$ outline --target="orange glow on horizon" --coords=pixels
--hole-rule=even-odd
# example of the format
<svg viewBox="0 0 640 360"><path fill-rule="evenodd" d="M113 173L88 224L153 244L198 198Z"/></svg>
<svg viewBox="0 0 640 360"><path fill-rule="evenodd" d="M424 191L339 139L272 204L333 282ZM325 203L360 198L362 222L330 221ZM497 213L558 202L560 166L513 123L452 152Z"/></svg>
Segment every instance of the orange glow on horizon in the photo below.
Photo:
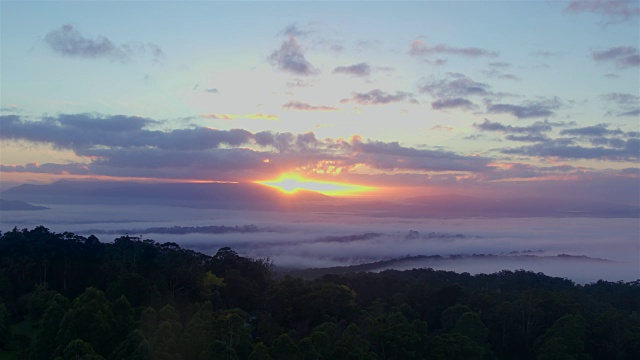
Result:
<svg viewBox="0 0 640 360"><path fill-rule="evenodd" d="M277 179L273 180L259 181L255 181L257 183L273 187L285 193L293 194L299 191L312 191L331 196L353 196L365 192L376 190L377 188L368 186L316 180L304 178L297 174L287 173L282 175Z"/></svg>

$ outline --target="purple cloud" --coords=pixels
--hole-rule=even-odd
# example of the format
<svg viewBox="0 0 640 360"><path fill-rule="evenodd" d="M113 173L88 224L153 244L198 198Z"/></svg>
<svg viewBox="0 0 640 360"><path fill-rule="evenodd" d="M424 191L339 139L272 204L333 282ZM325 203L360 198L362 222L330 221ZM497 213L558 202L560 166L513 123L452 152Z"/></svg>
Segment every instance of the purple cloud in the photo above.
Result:
<svg viewBox="0 0 640 360"><path fill-rule="evenodd" d="M575 13L588 12L600 15L610 20L607 23L613 23L627 21L636 18L640 15L640 8L637 0L572 0L565 9L565 12L571 12Z"/></svg>
<svg viewBox="0 0 640 360"><path fill-rule="evenodd" d="M117 44L104 36L100 35L94 39L88 38L84 36L70 24L66 24L59 28L51 31L45 35L44 42L56 53L63 56L72 57L77 57L89 59L98 59L102 58L114 61L129 62L133 56L138 55L150 54L153 60L157 61L164 57L164 53L158 45L151 43L145 44L133 42L125 44Z"/></svg>
<svg viewBox="0 0 640 360"><path fill-rule="evenodd" d="M346 74L356 76L368 76L370 73L370 66L366 63L361 63L348 66L340 66L335 68L333 72L335 74Z"/></svg>
<svg viewBox="0 0 640 360"><path fill-rule="evenodd" d="M375 89L365 93L353 93L352 99L343 99L339 102L343 103L354 102L363 105L372 105L387 104L397 102L407 101L416 102L416 101L410 93L399 91L394 94L387 93L379 89Z"/></svg>
<svg viewBox="0 0 640 360"><path fill-rule="evenodd" d="M601 62L613 62L618 68L623 69L640 66L640 56L637 48L630 46L617 46L619 47L614 47L601 51L592 51L592 57L594 61Z"/></svg>
<svg viewBox="0 0 640 360"><path fill-rule="evenodd" d="M479 96L490 95L489 89L489 85L477 82L462 74L456 73L447 73L447 78L438 80L432 79L424 82L418 86L420 92L429 94L437 98L444 98L470 96L479 95Z"/></svg>
<svg viewBox="0 0 640 360"><path fill-rule="evenodd" d="M295 37L291 36L289 39L284 41L279 49L274 51L268 58L268 61L274 66L284 71L299 75L313 75L318 73L318 70L310 63L306 59L302 47L297 42Z"/></svg>
<svg viewBox="0 0 640 360"><path fill-rule="evenodd" d="M607 115L615 115L619 117L626 116L636 116L640 115L640 97L632 94L618 93L610 93L601 95L600 94L600 98L610 103L612 103L618 106L618 109L615 111L608 111Z"/></svg>
<svg viewBox="0 0 640 360"><path fill-rule="evenodd" d="M615 148L600 146L592 147L588 147L577 145L571 145L561 139L556 140L551 140L533 145L516 148L512 148L502 149L501 152L505 154L512 154L542 157L554 157L572 159L592 159L616 161L637 161L640 153L640 140L636 139L630 139L624 142L622 148Z"/></svg>
<svg viewBox="0 0 640 360"><path fill-rule="evenodd" d="M505 125L501 123L497 122L493 122L487 119L484 119L483 123L478 124L474 123L473 126L481 131L501 132L511 134L527 134L531 135L533 134L537 135L548 132L552 131L551 123L547 122L537 122L529 126L519 126Z"/></svg>
<svg viewBox="0 0 640 360"><path fill-rule="evenodd" d="M279 32L279 35L283 35L289 37L302 37L307 35L311 32L309 31L299 29L296 23L292 23Z"/></svg>
<svg viewBox="0 0 640 360"><path fill-rule="evenodd" d="M624 133L621 129L612 130L608 129L608 125L603 123L597 125L579 128L561 130L560 135L589 136L594 136L617 135L623 135Z"/></svg>
<svg viewBox="0 0 640 360"><path fill-rule="evenodd" d="M313 111L335 111L339 110L339 109L332 107L326 106L320 105L322 106L316 106L305 103L304 103L297 101L291 101L284 105L283 104L283 108L290 110Z"/></svg>
<svg viewBox="0 0 640 360"><path fill-rule="evenodd" d="M491 160L480 156L463 156L452 152L440 150L419 149L401 146L398 142L392 142L370 141L364 142L359 138L355 137L348 146L356 155L352 161L356 161L373 167L377 169L386 170L404 169L409 170L454 171L491 171L494 169L489 166Z"/></svg>
<svg viewBox="0 0 640 360"><path fill-rule="evenodd" d="M443 99L437 100L431 103L432 109L439 110L445 109L456 108L467 110L477 108L477 106L470 101L466 99L462 98L452 98L448 99Z"/></svg>
<svg viewBox="0 0 640 360"><path fill-rule="evenodd" d="M56 148L70 149L78 156L86 158L87 164L59 164L11 166L3 167L3 171L26 172L68 173L90 175L234 179L255 178L255 174L268 172L274 174L296 167L314 168L328 161L348 173L351 168L362 165L381 170L400 169L415 171L491 171L490 159L477 156L466 156L443 150L418 149L379 141L363 141L356 135L348 141L341 139L330 139L318 140L312 132L301 134L264 132L252 133L243 129L219 130L200 127L166 131L147 129L158 124L153 120L122 116L105 116L99 117L83 114L41 118L34 121L13 114L0 117L2 131L0 138L52 144Z"/></svg>
<svg viewBox="0 0 640 360"><path fill-rule="evenodd" d="M546 117L555 115L554 110L558 109L562 107L562 102L557 98L553 98L540 101L532 102L527 102L521 105L505 104L495 104L489 103L487 107L487 113L504 113L511 114L521 119L526 118Z"/></svg>

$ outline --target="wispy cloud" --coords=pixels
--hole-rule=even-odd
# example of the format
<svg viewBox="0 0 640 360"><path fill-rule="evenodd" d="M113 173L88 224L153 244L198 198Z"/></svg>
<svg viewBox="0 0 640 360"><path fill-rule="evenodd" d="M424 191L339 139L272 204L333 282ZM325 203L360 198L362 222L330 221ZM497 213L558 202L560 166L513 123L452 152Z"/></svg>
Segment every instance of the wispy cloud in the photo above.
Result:
<svg viewBox="0 0 640 360"><path fill-rule="evenodd" d="M561 140L551 140L533 145L516 148L511 148L500 150L506 154L514 154L541 157L555 157L569 159L593 159L615 161L633 161L639 159L640 149L640 141L637 139L630 139L622 142L621 146L615 148L602 146L589 147L580 145L574 145L560 139Z"/></svg>
<svg viewBox="0 0 640 360"><path fill-rule="evenodd" d="M319 72L305 57L304 52L294 36L290 36L289 39L284 41L279 49L274 51L268 58L268 61L274 66L281 70L297 75L314 75Z"/></svg>
<svg viewBox="0 0 640 360"><path fill-rule="evenodd" d="M470 101L466 99L462 98L451 98L445 99L437 100L431 103L433 109L439 110L446 109L450 109L454 108L468 110L477 108L477 106Z"/></svg>
<svg viewBox="0 0 640 360"><path fill-rule="evenodd" d="M371 70L370 66L366 63L359 63L354 65L346 66L340 66L335 68L333 72L335 74L346 74L356 76L361 76L361 77L369 75Z"/></svg>
<svg viewBox="0 0 640 360"><path fill-rule="evenodd" d="M243 115L239 114L220 114L212 113L210 114L200 114L200 117L208 119L230 120L243 119L266 120L277 120L280 118L276 115L272 114L264 114L260 113L246 114Z"/></svg>
<svg viewBox="0 0 640 360"><path fill-rule="evenodd" d="M305 30L300 29L296 23L292 23L287 26L278 33L278 35L283 35L289 37L302 37L307 35L312 32L311 31Z"/></svg>
<svg viewBox="0 0 640 360"><path fill-rule="evenodd" d="M149 55L154 61L158 61L164 57L164 53L158 45L151 43L144 44L137 42L131 42L123 44L119 44L115 43L107 37L100 35L93 39L83 36L73 25L67 24L59 28L53 30L46 34L43 41L56 53L63 56L84 58L89 59L107 59L113 61L129 62L134 56Z"/></svg>
<svg viewBox="0 0 640 360"><path fill-rule="evenodd" d="M418 85L420 92L429 94L437 98L465 97L466 96L482 96L490 94L488 84L475 81L463 74L457 73L447 73L446 78L440 79L431 78Z"/></svg>
<svg viewBox="0 0 640 360"><path fill-rule="evenodd" d="M499 53L476 47L471 47L461 48L443 44L439 44L431 46L427 45L424 41L418 39L413 42L410 47L409 54L413 56L425 57L433 55L439 55L444 54L461 56L473 58L484 57L497 57Z"/></svg>
<svg viewBox="0 0 640 360"><path fill-rule="evenodd" d="M547 58L559 56L564 54L564 52L559 52L544 50L540 50L530 53L534 56L537 56Z"/></svg>
<svg viewBox="0 0 640 360"><path fill-rule="evenodd" d="M503 62L494 62L489 64L489 69L482 72L487 76L493 78L510 80L517 81L521 79L516 75L504 72L505 70L511 68L511 64Z"/></svg>
<svg viewBox="0 0 640 360"><path fill-rule="evenodd" d="M609 110L606 115L625 116L638 116L640 113L640 96L635 95L626 93L608 93L600 96L600 98L604 100L617 106L617 110Z"/></svg>
<svg viewBox="0 0 640 360"><path fill-rule="evenodd" d="M632 46L619 46L600 51L592 51L591 55L594 61L601 62L610 62L616 65L618 68L623 69L640 66L640 55L637 48Z"/></svg>
<svg viewBox="0 0 640 360"><path fill-rule="evenodd" d="M565 12L576 13L588 12L600 15L607 19L607 23L615 23L629 21L640 16L640 7L637 0L572 0L565 8Z"/></svg>
<svg viewBox="0 0 640 360"><path fill-rule="evenodd" d="M563 105L561 100L557 97L536 101L529 101L520 105L508 104L499 104L487 103L487 113L504 113L511 114L522 119L526 118L547 117L555 115L554 110L560 109Z"/></svg>
<svg viewBox="0 0 640 360"><path fill-rule="evenodd" d="M353 93L352 99L343 99L339 102L344 103L352 102L363 105L375 105L386 104L405 101L416 102L416 101L411 94L406 92L398 91L394 94L388 93L379 89L375 89L365 93Z"/></svg>
<svg viewBox="0 0 640 360"><path fill-rule="evenodd" d="M485 118L481 124L474 123L473 126L478 129L482 131L499 132L509 134L522 134L539 136L544 133L547 133L553 130L552 125L548 122L537 122L531 125L527 126L519 126L505 125L501 123L497 122L493 122Z"/></svg>
<svg viewBox="0 0 640 360"><path fill-rule="evenodd" d="M312 105L305 103L297 101L291 101L282 106L284 108L290 110L313 111L336 111L340 109L328 106L321 105L319 106Z"/></svg>
<svg viewBox="0 0 640 360"><path fill-rule="evenodd" d="M609 129L607 124L602 123L592 126L583 127L579 128L565 129L560 132L561 135L591 136L599 136L599 137L607 135L623 135L624 133L622 130L618 129L613 130Z"/></svg>
<svg viewBox="0 0 640 360"><path fill-rule="evenodd" d="M436 99L431 104L433 109L439 110L455 108L465 110L472 110L479 107L466 97L491 97L497 94L492 93L488 84L477 82L463 74L457 73L447 73L445 78L430 77L429 79L421 81L418 85L419 91L430 95Z"/></svg>

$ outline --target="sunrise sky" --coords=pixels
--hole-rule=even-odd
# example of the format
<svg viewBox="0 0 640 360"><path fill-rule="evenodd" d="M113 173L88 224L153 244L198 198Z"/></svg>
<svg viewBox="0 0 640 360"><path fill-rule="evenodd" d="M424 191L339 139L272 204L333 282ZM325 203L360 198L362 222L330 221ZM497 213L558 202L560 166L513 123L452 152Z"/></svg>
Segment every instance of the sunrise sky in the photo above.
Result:
<svg viewBox="0 0 640 360"><path fill-rule="evenodd" d="M367 186L382 194L398 188L411 195L498 193L565 195L638 204L640 183L640 100L639 9L637 0L596 0L592 1L504 1L202 2L1 2L1 66L0 179L4 182L44 182L64 178L131 179L142 181L221 181L248 182L278 179L284 172L315 180Z"/></svg>

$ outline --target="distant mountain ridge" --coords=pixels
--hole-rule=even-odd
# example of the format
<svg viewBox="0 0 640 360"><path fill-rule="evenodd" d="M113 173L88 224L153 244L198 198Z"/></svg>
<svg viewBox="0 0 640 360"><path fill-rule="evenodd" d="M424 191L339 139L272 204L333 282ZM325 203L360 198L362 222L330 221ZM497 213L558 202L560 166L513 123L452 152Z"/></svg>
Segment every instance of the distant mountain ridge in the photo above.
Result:
<svg viewBox="0 0 640 360"><path fill-rule="evenodd" d="M50 209L46 207L33 205L26 202L21 201L11 200L0 199L0 211L32 211L43 210Z"/></svg>
<svg viewBox="0 0 640 360"><path fill-rule="evenodd" d="M322 194L309 191L301 191L294 194L285 194L273 188L258 184L244 183L152 183L101 181L81 181L61 180L50 184L42 185L24 184L2 192L2 197L6 199L48 204L95 205L160 205L202 208L235 209L275 209L290 204L292 200L305 202L324 201L331 198Z"/></svg>
<svg viewBox="0 0 640 360"><path fill-rule="evenodd" d="M3 191L0 196L6 200L41 204L90 205L151 205L184 207L208 209L313 211L351 213L370 217L441 218L505 218L528 217L591 217L614 218L640 218L640 206L613 202L543 197L505 197L486 196L480 197L456 194L387 199L353 199L327 196L313 191L299 191L293 194L284 193L272 187L254 183L150 183L119 181L87 181L61 180L50 184L40 185L24 184Z"/></svg>

